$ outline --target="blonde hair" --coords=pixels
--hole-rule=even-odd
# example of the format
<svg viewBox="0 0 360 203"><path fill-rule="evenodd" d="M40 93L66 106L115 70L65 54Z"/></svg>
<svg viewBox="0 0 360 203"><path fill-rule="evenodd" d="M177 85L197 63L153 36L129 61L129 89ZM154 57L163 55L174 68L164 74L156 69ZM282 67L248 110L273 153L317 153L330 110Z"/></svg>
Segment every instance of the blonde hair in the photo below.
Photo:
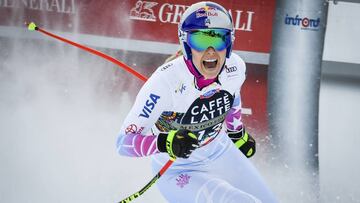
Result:
<svg viewBox="0 0 360 203"><path fill-rule="evenodd" d="M176 53L167 58L164 63L166 63L177 58L178 57L183 55L182 51L180 48Z"/></svg>

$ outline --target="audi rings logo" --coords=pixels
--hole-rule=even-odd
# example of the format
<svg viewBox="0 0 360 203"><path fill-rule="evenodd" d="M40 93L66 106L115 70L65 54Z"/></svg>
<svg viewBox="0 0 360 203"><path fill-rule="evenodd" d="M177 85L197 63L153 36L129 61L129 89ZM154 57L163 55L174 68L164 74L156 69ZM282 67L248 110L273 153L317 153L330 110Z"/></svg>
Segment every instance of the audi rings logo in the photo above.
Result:
<svg viewBox="0 0 360 203"><path fill-rule="evenodd" d="M286 14L285 19L285 24L288 25L301 27L301 29L308 30L312 30L316 31L319 30L320 22L320 18L315 19L306 17L301 17L298 15L297 15L293 17Z"/></svg>
<svg viewBox="0 0 360 203"><path fill-rule="evenodd" d="M225 66L226 72L227 73L235 72L237 69L237 67L235 66L229 66L231 67Z"/></svg>

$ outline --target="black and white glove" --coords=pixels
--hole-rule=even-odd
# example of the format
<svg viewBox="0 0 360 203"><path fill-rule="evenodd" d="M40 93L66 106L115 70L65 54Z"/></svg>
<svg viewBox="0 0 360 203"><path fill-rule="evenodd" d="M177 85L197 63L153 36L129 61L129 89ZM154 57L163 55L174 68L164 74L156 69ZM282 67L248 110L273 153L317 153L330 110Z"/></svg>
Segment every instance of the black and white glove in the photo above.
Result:
<svg viewBox="0 0 360 203"><path fill-rule="evenodd" d="M194 150L199 147L199 143L195 134L188 130L182 129L178 130L172 130L167 133L168 134L162 133L161 132L158 136L157 142L157 146L160 152L167 152L170 156L170 157L174 159L177 157L184 158L188 158L192 152Z"/></svg>
<svg viewBox="0 0 360 203"><path fill-rule="evenodd" d="M237 131L233 131L227 130L228 135L236 146L245 156L249 158L255 154L256 150L256 143L253 137L248 134L245 130L245 128L240 129L242 130Z"/></svg>

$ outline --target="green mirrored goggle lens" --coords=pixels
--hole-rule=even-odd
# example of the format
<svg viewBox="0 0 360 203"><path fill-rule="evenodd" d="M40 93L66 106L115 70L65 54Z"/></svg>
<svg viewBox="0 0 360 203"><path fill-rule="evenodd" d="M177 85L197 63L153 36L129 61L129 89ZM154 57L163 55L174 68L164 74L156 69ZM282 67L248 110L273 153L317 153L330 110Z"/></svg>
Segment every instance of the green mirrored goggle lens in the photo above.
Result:
<svg viewBox="0 0 360 203"><path fill-rule="evenodd" d="M198 51L203 51L207 49L209 47L213 47L215 50L219 51L223 50L228 47L231 43L231 35L229 30L223 29L203 29L201 30L189 31L187 38L187 42L190 47Z"/></svg>

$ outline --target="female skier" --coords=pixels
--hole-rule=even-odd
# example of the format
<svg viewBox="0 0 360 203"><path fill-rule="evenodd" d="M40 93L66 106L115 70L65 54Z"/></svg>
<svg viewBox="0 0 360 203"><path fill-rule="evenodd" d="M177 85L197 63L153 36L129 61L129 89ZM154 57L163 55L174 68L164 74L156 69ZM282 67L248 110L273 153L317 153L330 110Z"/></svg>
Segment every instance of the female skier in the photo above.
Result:
<svg viewBox="0 0 360 203"><path fill-rule="evenodd" d="M245 78L245 63L241 58L232 52L232 45L235 38L231 15L221 5L211 2L199 2L189 7L182 16L178 29L183 56L166 63L158 68L141 89L131 110L127 116L120 131L117 146L118 151L121 155L137 157L153 155L153 172L157 173L165 163L169 160L169 156L176 159L172 165L160 179L157 183L162 194L170 203L199 203L208 202L225 203L229 202L234 203L260 202L269 203L276 202L275 198L265 185L258 172L247 158L252 156L255 152L255 140L246 132L241 120L241 107L240 90Z"/></svg>

